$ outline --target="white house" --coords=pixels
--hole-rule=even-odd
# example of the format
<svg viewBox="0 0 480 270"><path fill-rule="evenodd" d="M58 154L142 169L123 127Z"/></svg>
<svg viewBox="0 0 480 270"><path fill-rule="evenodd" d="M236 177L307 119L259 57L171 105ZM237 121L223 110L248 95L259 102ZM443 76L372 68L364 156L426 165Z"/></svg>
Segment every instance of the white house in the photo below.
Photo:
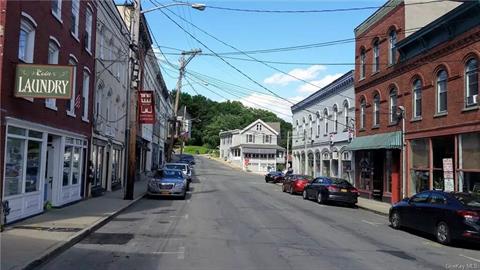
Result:
<svg viewBox="0 0 480 270"><path fill-rule="evenodd" d="M285 149L276 143L280 137L280 123L266 123L262 120L258 119L243 129L238 129L220 132L220 157L225 160L245 170L256 172L266 172L276 170L279 164L285 165Z"/></svg>
<svg viewBox="0 0 480 270"><path fill-rule="evenodd" d="M350 142L354 134L354 121L355 117L354 100L354 91L353 70L352 70L293 106L291 108L293 116L293 133L292 140L293 168L295 173L306 174L316 177L321 176L341 177L353 183L354 174L352 164L352 155L350 151L345 150L345 146Z"/></svg>

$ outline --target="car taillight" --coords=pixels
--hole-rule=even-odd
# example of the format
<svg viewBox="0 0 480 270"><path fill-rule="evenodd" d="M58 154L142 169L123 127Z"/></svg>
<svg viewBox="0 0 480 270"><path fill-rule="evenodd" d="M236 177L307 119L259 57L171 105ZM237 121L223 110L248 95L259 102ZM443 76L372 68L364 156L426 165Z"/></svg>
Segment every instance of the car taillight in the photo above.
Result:
<svg viewBox="0 0 480 270"><path fill-rule="evenodd" d="M329 192L338 192L338 190L339 190L337 186L333 185L329 186L327 188Z"/></svg>
<svg viewBox="0 0 480 270"><path fill-rule="evenodd" d="M351 191L353 193L357 193L358 195L359 191L355 188L352 188Z"/></svg>
<svg viewBox="0 0 480 270"><path fill-rule="evenodd" d="M457 214L464 218L465 220L475 222L479 220L480 218L479 214L477 212L466 210L460 210L456 212L458 213Z"/></svg>

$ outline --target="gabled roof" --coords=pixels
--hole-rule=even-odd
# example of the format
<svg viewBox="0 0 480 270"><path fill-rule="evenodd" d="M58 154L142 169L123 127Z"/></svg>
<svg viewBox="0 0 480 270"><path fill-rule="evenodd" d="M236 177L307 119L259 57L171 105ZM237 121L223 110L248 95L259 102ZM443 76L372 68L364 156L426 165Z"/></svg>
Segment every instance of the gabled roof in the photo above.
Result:
<svg viewBox="0 0 480 270"><path fill-rule="evenodd" d="M277 131L278 134L280 134L281 130L280 122L266 122L266 124L272 128L276 131Z"/></svg>
<svg viewBox="0 0 480 270"><path fill-rule="evenodd" d="M279 132L278 132L273 128L266 123L260 119L258 119L243 129L240 133L244 133L245 132L249 129L255 125L259 123L265 126L266 127L276 135L279 135Z"/></svg>

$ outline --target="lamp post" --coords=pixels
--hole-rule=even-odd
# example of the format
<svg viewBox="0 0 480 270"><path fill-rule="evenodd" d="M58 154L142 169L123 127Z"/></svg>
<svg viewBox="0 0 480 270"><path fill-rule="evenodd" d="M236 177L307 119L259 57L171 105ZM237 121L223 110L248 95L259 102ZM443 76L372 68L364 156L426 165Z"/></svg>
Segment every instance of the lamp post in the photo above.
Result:
<svg viewBox="0 0 480 270"><path fill-rule="evenodd" d="M397 106L400 111L400 115L402 122L402 145L401 149L402 153L402 199L406 198L407 194L406 187L406 150L405 129L405 107L403 106Z"/></svg>
<svg viewBox="0 0 480 270"><path fill-rule="evenodd" d="M201 11L205 10L206 6L205 4L201 3L194 3L192 4L188 3L178 2L176 3L171 3L169 4L156 6L152 8L144 10L140 12L142 14L150 12L156 10L173 6L189 6L194 9Z"/></svg>

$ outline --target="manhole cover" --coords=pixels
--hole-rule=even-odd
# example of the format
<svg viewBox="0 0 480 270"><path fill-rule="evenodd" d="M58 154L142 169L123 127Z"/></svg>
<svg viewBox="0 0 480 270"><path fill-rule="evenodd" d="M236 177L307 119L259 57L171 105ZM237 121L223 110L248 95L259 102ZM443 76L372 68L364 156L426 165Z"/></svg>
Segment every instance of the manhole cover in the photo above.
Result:
<svg viewBox="0 0 480 270"><path fill-rule="evenodd" d="M33 226L16 226L12 228L19 229L37 230L41 231L58 232L77 232L83 229L79 228L75 228L59 227L51 227Z"/></svg>
<svg viewBox="0 0 480 270"><path fill-rule="evenodd" d="M134 235L129 233L92 233L92 234L83 240L82 243L88 244L109 245L122 245L128 243L132 238L133 240Z"/></svg>

